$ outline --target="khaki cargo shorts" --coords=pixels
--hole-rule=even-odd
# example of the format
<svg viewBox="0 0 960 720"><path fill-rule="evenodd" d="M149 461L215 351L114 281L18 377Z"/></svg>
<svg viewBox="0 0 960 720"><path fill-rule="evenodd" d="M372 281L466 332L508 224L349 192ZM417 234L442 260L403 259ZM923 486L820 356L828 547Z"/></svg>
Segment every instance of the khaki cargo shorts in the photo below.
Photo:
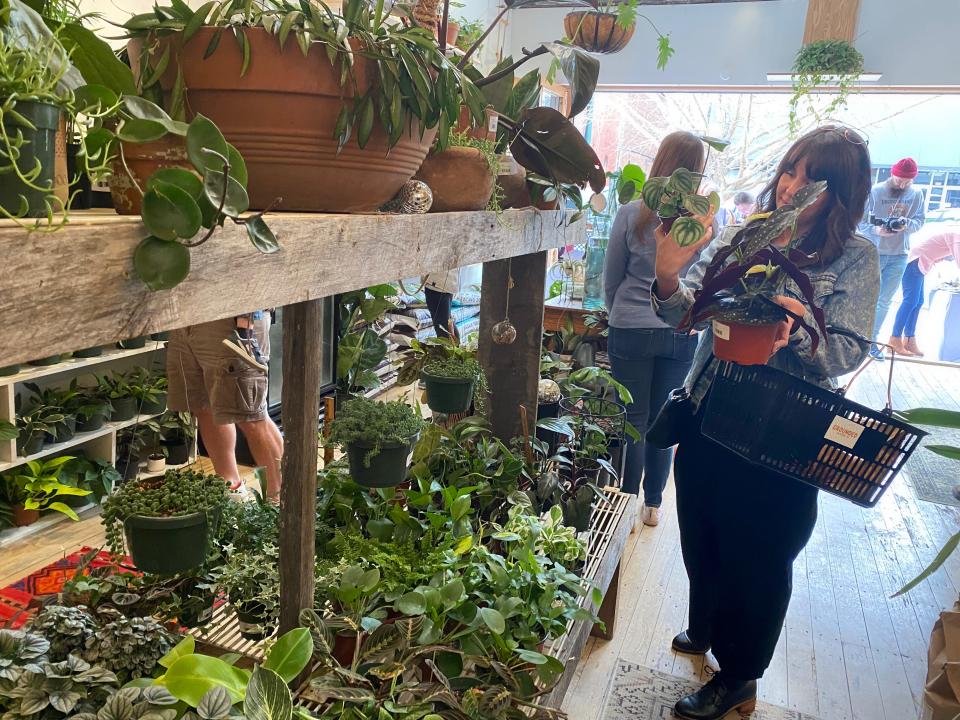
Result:
<svg viewBox="0 0 960 720"><path fill-rule="evenodd" d="M267 418L267 375L244 362L221 341L232 336L236 325L233 317L171 331L167 349L168 407L173 410L193 412L210 407L215 423L220 424L254 422ZM264 356L269 355L269 313L265 312L263 319L255 322L254 331Z"/></svg>

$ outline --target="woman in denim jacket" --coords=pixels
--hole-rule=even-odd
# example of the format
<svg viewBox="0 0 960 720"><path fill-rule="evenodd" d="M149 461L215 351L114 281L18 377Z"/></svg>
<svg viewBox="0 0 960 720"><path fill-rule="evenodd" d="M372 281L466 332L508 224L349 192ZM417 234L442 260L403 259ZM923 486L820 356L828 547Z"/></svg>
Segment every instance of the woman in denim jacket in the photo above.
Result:
<svg viewBox="0 0 960 720"><path fill-rule="evenodd" d="M698 415L692 429L679 442L674 468L682 551L690 583L689 626L672 641L679 652L704 653L712 647L721 669L702 689L678 701L674 714L690 720L717 720L734 709L747 716L755 707L756 685L772 658L791 596L792 563L810 538L817 518L817 489L753 465L699 434L699 416L717 365L709 365L713 338L709 324L703 332L687 382ZM827 125L808 134L791 146L757 204L766 212L789 202L797 190L812 181L827 180L827 190L799 217L797 231L802 251L819 255L818 263L804 268L826 317L826 324L870 336L879 288L879 265L876 247L855 232L870 189L870 161L865 142L851 129ZM815 352L809 333L788 318L782 323L770 365L824 387L835 387L835 377L854 370L866 357L868 346L838 334L821 341ZM675 327L693 302L705 270L719 248L729 245L739 228L731 226L709 245L681 281L682 269L709 239L685 249L661 232L657 235L656 281L650 294L658 316ZM778 302L803 317L811 328L817 326L796 285L789 280ZM773 244L789 241L789 233Z"/></svg>
<svg viewBox="0 0 960 720"><path fill-rule="evenodd" d="M680 333L657 317L650 303L650 288L653 282L656 247L654 232L659 223L656 215L638 200L623 206L617 214L611 231L605 258L604 285L609 328L608 351L614 377L630 391L633 400L627 408L627 420L644 434L670 391L681 384L690 367L697 341L696 335ZM662 493L667 483L673 451L627 440L622 490L638 495L642 479L643 495L640 517L644 524L654 526L659 522ZM650 177L665 177L681 166L698 174L703 168L706 154L703 140L688 132L674 132L664 138L650 169Z"/></svg>

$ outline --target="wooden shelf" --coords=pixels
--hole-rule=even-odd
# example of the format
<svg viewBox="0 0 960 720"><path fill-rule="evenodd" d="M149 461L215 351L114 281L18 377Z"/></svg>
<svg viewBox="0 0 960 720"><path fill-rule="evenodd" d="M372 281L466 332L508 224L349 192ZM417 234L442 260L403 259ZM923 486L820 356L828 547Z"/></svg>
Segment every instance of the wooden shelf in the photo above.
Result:
<svg viewBox="0 0 960 720"><path fill-rule="evenodd" d="M26 526L7 528L0 531L0 549L20 544L31 538L44 533L65 522L73 522L67 516L55 511L49 511L36 522ZM82 520L101 514L101 506L91 502L86 505L74 509Z"/></svg>
<svg viewBox="0 0 960 720"><path fill-rule="evenodd" d="M166 341L148 341L146 347L133 349L105 349L102 355L90 358L69 358L51 366L24 366L16 375L0 376L0 385L28 382L41 378L82 369L91 368L101 364L163 350L166 345Z"/></svg>
<svg viewBox="0 0 960 720"><path fill-rule="evenodd" d="M135 247L147 234L139 218L84 211L72 212L70 224L54 233L29 233L9 221L0 221L0 250L7 266L0 280L0 317L17 317L27 310L43 322L7 324L5 341L0 348L0 366L262 309L306 301L378 283L584 242L585 222L565 225L563 211L542 212L531 208L501 212L430 213L422 215L349 215L286 213L271 214L268 218L282 249L271 255L260 254L251 244L244 229L232 225L217 231L208 243L191 250L191 272L186 281L170 291L150 292L136 277L132 268Z"/></svg>

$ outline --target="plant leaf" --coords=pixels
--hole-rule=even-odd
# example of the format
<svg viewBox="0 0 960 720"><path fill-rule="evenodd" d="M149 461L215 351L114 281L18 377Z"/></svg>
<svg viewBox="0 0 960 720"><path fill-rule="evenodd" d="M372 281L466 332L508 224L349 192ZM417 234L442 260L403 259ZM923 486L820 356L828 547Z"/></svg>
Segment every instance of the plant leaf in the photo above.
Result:
<svg viewBox="0 0 960 720"><path fill-rule="evenodd" d="M606 184L606 177L601 163L595 152L572 123L556 110L546 107L537 107L524 112L521 120L515 127L517 134L510 147L516 160L526 168L559 184L582 184L589 183L594 192L601 192Z"/></svg>
<svg viewBox="0 0 960 720"><path fill-rule="evenodd" d="M188 157L196 169L203 174L209 169L223 171L225 161L229 162L229 150L228 145L222 134L215 124L203 115L198 114L190 124L186 136Z"/></svg>
<svg viewBox="0 0 960 720"><path fill-rule="evenodd" d="M279 675L273 671L264 667L256 667L253 672L246 690L243 709L246 720L291 720L293 713L293 704L290 690Z"/></svg>
<svg viewBox="0 0 960 720"><path fill-rule="evenodd" d="M929 565L916 577L905 585L891 597L897 597L908 592L925 580L940 568L954 551L960 543L960 532L950 537Z"/></svg>
<svg viewBox="0 0 960 720"><path fill-rule="evenodd" d="M157 291L174 287L186 278L190 269L190 250L177 241L164 240L153 236L148 236L138 244L134 254L134 268L137 275L147 286L150 290Z"/></svg>
<svg viewBox="0 0 960 720"><path fill-rule="evenodd" d="M279 244L274 234L262 217L260 216L249 219L244 223L249 237L252 243L261 253L270 254L278 251L280 248Z"/></svg>
<svg viewBox="0 0 960 720"><path fill-rule="evenodd" d="M287 683L292 682L306 666L313 652L313 642L308 628L296 628L286 633L277 640L276 644L272 647L268 656L262 667L274 671Z"/></svg>
<svg viewBox="0 0 960 720"><path fill-rule="evenodd" d="M205 195L215 209L221 207L221 200L224 196L224 188L226 182L226 195L221 210L222 214L235 219L249 208L249 200L245 187L230 175L225 176L221 170L207 169L204 173L204 191Z"/></svg>
<svg viewBox="0 0 960 720"><path fill-rule="evenodd" d="M188 239L194 237L201 227L202 217L200 209L195 199L186 191L179 186L157 181L145 193L142 200L142 219L150 233L157 237L165 240Z"/></svg>
<svg viewBox="0 0 960 720"><path fill-rule="evenodd" d="M186 635L180 642L158 661L158 664L165 668L169 669L178 658L194 653L195 649L195 638L191 635Z"/></svg>
<svg viewBox="0 0 960 720"><path fill-rule="evenodd" d="M597 58L578 47L562 43L550 42L541 44L559 61L563 73L569 82L571 93L571 105L568 117L574 117L587 107L595 91L599 76L600 64Z"/></svg>

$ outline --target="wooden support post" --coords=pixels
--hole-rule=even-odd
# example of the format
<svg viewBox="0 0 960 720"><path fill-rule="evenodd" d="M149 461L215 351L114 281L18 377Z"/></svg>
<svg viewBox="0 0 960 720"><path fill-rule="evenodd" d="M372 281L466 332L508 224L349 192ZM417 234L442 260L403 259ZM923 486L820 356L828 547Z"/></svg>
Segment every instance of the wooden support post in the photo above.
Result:
<svg viewBox="0 0 960 720"><path fill-rule="evenodd" d="M617 610L617 605L619 585L619 577L621 561L618 561L617 565L597 614L602 624L595 624L591 630L591 635L606 640L612 639L614 633Z"/></svg>
<svg viewBox="0 0 960 720"><path fill-rule="evenodd" d="M860 0L809 0L808 4L803 42L805 45L815 41L833 39L846 41L853 44L859 15Z"/></svg>
<svg viewBox="0 0 960 720"><path fill-rule="evenodd" d="M284 439L280 520L280 633L298 627L301 608L313 607L314 588L316 479L318 464L318 436L317 427L320 399L322 298L285 306L283 316L283 367L282 412Z"/></svg>
<svg viewBox="0 0 960 720"><path fill-rule="evenodd" d="M536 418L537 397L543 326L546 265L546 251L513 257L512 260L497 260L484 263L482 283L479 340L479 360L486 373L491 393L488 413L495 435L505 441L521 433L521 420L518 405L525 405L531 418ZM510 345L500 345L492 342L491 329L507 315L517 331L516 341ZM507 285L512 274L513 286L509 293L509 312L507 312Z"/></svg>

